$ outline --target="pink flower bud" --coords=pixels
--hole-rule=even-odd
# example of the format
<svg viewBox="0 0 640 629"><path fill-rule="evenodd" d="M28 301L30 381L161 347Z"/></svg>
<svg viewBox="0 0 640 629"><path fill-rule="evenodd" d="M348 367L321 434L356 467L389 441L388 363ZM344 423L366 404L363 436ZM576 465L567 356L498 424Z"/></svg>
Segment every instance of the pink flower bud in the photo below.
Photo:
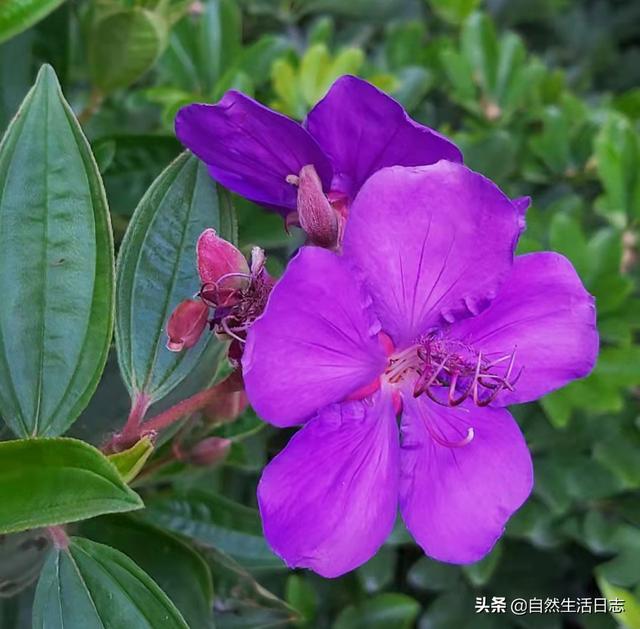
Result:
<svg viewBox="0 0 640 629"><path fill-rule="evenodd" d="M191 464L204 467L213 465L222 461L228 454L232 443L229 439L217 437L209 437L196 444L187 455L187 459Z"/></svg>
<svg viewBox="0 0 640 629"><path fill-rule="evenodd" d="M202 232L197 243L197 265L201 281L206 288L206 292L215 296L216 306L228 305L234 293L246 287L250 281L250 269L244 256L234 245L217 236L215 230L211 228Z"/></svg>
<svg viewBox="0 0 640 629"><path fill-rule="evenodd" d="M199 300L188 299L183 301L175 308L170 317L167 324L167 348L172 351L177 352L195 345L198 341L207 324L209 307Z"/></svg>
<svg viewBox="0 0 640 629"><path fill-rule="evenodd" d="M304 165L299 174L298 180L297 213L299 224L307 234L311 242L318 246L330 249L334 249L338 246L340 226L339 218L336 212L329 202L323 191L320 179L313 165Z"/></svg>
<svg viewBox="0 0 640 629"><path fill-rule="evenodd" d="M248 399L243 389L221 394L205 407L204 412L207 418L213 421L226 423L234 420L245 410L248 405Z"/></svg>

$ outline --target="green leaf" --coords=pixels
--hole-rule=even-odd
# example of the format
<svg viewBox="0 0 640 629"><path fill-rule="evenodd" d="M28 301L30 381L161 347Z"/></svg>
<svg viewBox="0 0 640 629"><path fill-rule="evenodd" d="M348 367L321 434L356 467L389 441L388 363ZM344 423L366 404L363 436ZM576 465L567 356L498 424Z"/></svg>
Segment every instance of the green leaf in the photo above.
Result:
<svg viewBox="0 0 640 629"><path fill-rule="evenodd" d="M391 626L395 629L409 629L414 626L414 622L420 610L419 602L406 595L397 593L385 593L376 596L357 605L348 606L339 614L332 629L387 629Z"/></svg>
<svg viewBox="0 0 640 629"><path fill-rule="evenodd" d="M167 351L165 326L170 313L180 301L193 295L199 289L200 281L197 273L195 249L198 236L206 227L214 227L222 237L233 241L234 223L233 213L226 193L212 182L204 165L193 156L183 153L154 182L141 201L130 223L121 247L118 263L116 342L120 367L125 382L133 397L143 392L154 401L164 397L184 380L205 358L211 362L211 355L205 351L214 344L221 356L224 345L211 334L205 334L196 346L185 352L175 353ZM214 359L210 364L211 375L215 374L216 364Z"/></svg>
<svg viewBox="0 0 640 629"><path fill-rule="evenodd" d="M608 599L618 599L624 601L624 612L612 614L613 618L622 624L626 629L640 629L640 599L628 590L615 586L610 583L602 576L597 576L596 580L599 588L603 595Z"/></svg>
<svg viewBox="0 0 640 629"><path fill-rule="evenodd" d="M150 500L142 516L147 521L153 523L190 538L201 544L217 548L228 554L243 565L250 568L282 568L282 562L271 551L264 540L260 519L257 511L216 494L199 490L193 490L185 493Z"/></svg>
<svg viewBox="0 0 640 629"><path fill-rule="evenodd" d="M206 547L204 551L216 585L216 602L214 614L217 627L224 629L255 629L280 626L299 621L300 617L296 610L290 605L276 596L257 582L251 574L228 555L216 549Z"/></svg>
<svg viewBox="0 0 640 629"><path fill-rule="evenodd" d="M100 13L92 25L88 53L89 68L93 84L105 94L132 84L152 67L164 49L167 37L167 26L162 17L143 8L136 7L129 9Z"/></svg>
<svg viewBox="0 0 640 629"><path fill-rule="evenodd" d="M206 563L194 549L177 537L148 524L127 516L107 516L83 523L81 531L84 536L116 549L128 556L150 576L173 601L184 617L189 626L195 629L211 629L213 622L213 586L210 572Z"/></svg>
<svg viewBox="0 0 640 629"><path fill-rule="evenodd" d="M312 585L301 575L292 574L287 580L285 589L287 602L294 608L299 611L304 621L309 622L314 618L318 604L316 591Z"/></svg>
<svg viewBox="0 0 640 629"><path fill-rule="evenodd" d="M462 51L468 61L472 66L478 82L482 85L487 95L495 97L496 93L497 74L500 50L498 40L493 22L486 14L476 12L469 17L465 24L461 34Z"/></svg>
<svg viewBox="0 0 640 629"><path fill-rule="evenodd" d="M438 591L443 590L447 590L455 586L461 578L460 567L439 562L431 559L425 556L418 559L409 570L407 576L408 583L413 587L417 589L432 590Z"/></svg>
<svg viewBox="0 0 640 629"><path fill-rule="evenodd" d="M640 135L633 127L629 120L620 114L610 113L595 141L595 155L599 177L605 190L605 197L599 200L598 208L615 226L624 227L633 217L640 218Z"/></svg>
<svg viewBox="0 0 640 629"><path fill-rule="evenodd" d="M84 442L65 438L10 441L0 443L0 533L19 531L39 527L56 525L85 519L102 514L129 511L142 508L142 501L122 480L117 470L101 452Z"/></svg>
<svg viewBox="0 0 640 629"><path fill-rule="evenodd" d="M29 92L0 145L0 290L3 296L0 308L0 412L13 430L20 435L59 435L67 429L87 404L96 387L106 361L112 332L114 279L113 264L113 246L106 198L95 161L73 113L64 99L52 67L42 66L33 89Z"/></svg>
<svg viewBox="0 0 640 629"><path fill-rule="evenodd" d="M137 476L152 453L154 448L153 443L149 437L144 437L129 449L109 456L109 459L114 465L125 482L130 483Z"/></svg>
<svg viewBox="0 0 640 629"><path fill-rule="evenodd" d="M502 545L499 541L487 556L481 560L474 563L462 566L462 570L474 587L482 587L490 580L497 567L502 555Z"/></svg>
<svg viewBox="0 0 640 629"><path fill-rule="evenodd" d="M428 2L435 13L440 17L446 21L456 25L463 23L466 18L479 6L481 0L428 0Z"/></svg>
<svg viewBox="0 0 640 629"><path fill-rule="evenodd" d="M374 593L383 589L390 584L393 580L396 568L397 558L396 548L388 546L383 546L374 557L357 569L356 574L364 590L369 593Z"/></svg>
<svg viewBox="0 0 640 629"><path fill-rule="evenodd" d="M62 629L66 627L81 627L85 629L103 629L107 627L130 627L152 629L160 628L167 629L188 629L188 626L178 610L156 583L130 559L119 551L104 545L80 538L72 538L68 549L54 549L50 555L41 574L36 591L33 610L33 629Z"/></svg>
<svg viewBox="0 0 640 629"><path fill-rule="evenodd" d="M27 29L34 24L42 19L60 5L65 0L11 0L0 3L0 43Z"/></svg>
<svg viewBox="0 0 640 629"><path fill-rule="evenodd" d="M584 276L587 274L590 262L589 257L589 252L586 239L580 223L575 219L565 214L557 213L552 217L549 234L550 244L551 249L563 254L570 259L580 276Z"/></svg>
<svg viewBox="0 0 640 629"><path fill-rule="evenodd" d="M222 75L235 61L241 49L242 27L240 11L235 0L207 0L201 4L201 13L195 17L187 14L172 30L167 49L160 63L160 72L166 75L171 86L208 96Z"/></svg>

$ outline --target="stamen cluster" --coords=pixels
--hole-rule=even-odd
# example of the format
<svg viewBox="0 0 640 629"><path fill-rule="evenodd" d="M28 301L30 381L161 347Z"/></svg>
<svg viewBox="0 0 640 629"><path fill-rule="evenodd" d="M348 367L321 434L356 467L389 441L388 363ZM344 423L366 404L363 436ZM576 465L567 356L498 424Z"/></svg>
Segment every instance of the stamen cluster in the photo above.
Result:
<svg viewBox="0 0 640 629"><path fill-rule="evenodd" d="M414 397L425 394L434 402L443 406L457 406L470 397L474 404L481 407L488 406L505 389L512 391L522 372L522 368L514 378L512 378L516 355L516 347L509 353L492 358L459 341L440 337L435 334L430 334L420 340L416 350L419 361L416 371L419 375L414 388ZM438 388L448 388L446 398L438 393ZM502 374L498 371L504 367Z"/></svg>

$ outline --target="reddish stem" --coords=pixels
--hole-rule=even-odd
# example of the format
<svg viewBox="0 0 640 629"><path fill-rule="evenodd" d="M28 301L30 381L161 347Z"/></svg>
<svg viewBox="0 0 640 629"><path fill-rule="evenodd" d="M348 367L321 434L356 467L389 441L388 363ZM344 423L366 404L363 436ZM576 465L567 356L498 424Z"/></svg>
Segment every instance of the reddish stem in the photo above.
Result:
<svg viewBox="0 0 640 629"><path fill-rule="evenodd" d="M52 526L47 528L47 531L50 537L55 548L59 550L66 550L70 544L69 539L63 527L61 526Z"/></svg>
<svg viewBox="0 0 640 629"><path fill-rule="evenodd" d="M152 435L166 428L183 417L202 409L218 396L240 390L243 386L241 372L235 371L223 381L180 402L145 422L142 421L151 401L148 395L140 393L136 397L123 431L115 435L102 449L106 452L118 452L130 447L145 435Z"/></svg>
<svg viewBox="0 0 640 629"><path fill-rule="evenodd" d="M150 433L155 433L166 428L184 416L191 414L205 407L218 396L240 390L241 384L235 372L221 382L190 397L182 401L143 423L141 428L140 437Z"/></svg>
<svg viewBox="0 0 640 629"><path fill-rule="evenodd" d="M126 423L120 435L125 440L129 438L137 436L139 434L143 419L145 414L148 409L152 399L146 393L137 393L135 397Z"/></svg>

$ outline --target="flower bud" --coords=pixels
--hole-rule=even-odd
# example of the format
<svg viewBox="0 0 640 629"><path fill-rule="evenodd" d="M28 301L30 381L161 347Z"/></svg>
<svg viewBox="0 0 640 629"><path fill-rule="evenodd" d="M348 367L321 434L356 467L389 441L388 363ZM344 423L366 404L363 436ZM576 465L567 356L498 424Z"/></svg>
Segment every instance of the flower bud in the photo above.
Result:
<svg viewBox="0 0 640 629"><path fill-rule="evenodd" d="M222 394L218 396L209 404L205 407L204 412L207 418L213 421L224 423L232 422L245 410L248 405L248 399L244 390L238 390Z"/></svg>
<svg viewBox="0 0 640 629"><path fill-rule="evenodd" d="M217 437L209 437L196 444L190 451L187 457L188 462L194 465L205 467L213 465L220 462L225 459L229 452L232 443L229 439Z"/></svg>
<svg viewBox="0 0 640 629"><path fill-rule="evenodd" d="M177 352L193 346L197 343L205 328L207 323L209 309L202 301L198 300L189 299L183 301L175 308L170 317L167 324L167 348L172 351Z"/></svg>
<svg viewBox="0 0 640 629"><path fill-rule="evenodd" d="M202 232L197 243L197 265L202 284L206 287L204 292L211 295L217 306L231 305L233 301L233 296L237 291L246 287L250 281L250 269L244 256L235 246L222 238L218 237L214 229L210 228Z"/></svg>
<svg viewBox="0 0 640 629"><path fill-rule="evenodd" d="M304 166L300 171L298 179L297 216L301 227L306 233L312 243L318 246L334 250L338 245L339 239L339 218L336 212L329 202L323 191L320 179L313 165L309 164Z"/></svg>

